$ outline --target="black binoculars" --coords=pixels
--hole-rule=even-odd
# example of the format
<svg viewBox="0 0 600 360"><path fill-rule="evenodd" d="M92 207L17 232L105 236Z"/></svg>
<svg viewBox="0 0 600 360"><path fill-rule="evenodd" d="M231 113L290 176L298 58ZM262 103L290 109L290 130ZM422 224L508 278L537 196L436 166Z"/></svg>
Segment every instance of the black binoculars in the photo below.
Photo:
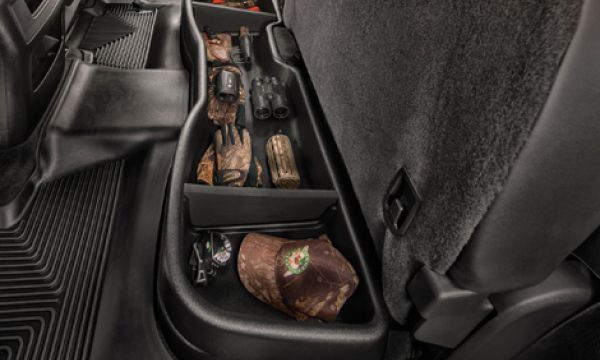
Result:
<svg viewBox="0 0 600 360"><path fill-rule="evenodd" d="M283 119L288 117L290 113L290 109L288 103L284 87L279 82L276 77L268 77L263 79L257 78L252 81L251 96L254 118L263 120L271 117L271 116L277 119Z"/></svg>

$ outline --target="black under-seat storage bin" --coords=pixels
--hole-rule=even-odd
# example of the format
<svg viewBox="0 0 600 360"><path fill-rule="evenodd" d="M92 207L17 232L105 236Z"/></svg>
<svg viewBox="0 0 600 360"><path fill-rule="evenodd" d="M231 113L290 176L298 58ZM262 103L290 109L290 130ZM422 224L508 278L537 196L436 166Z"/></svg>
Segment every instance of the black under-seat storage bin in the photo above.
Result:
<svg viewBox="0 0 600 360"><path fill-rule="evenodd" d="M278 25L278 17L271 14L269 19L252 28L254 55L251 66L242 67L242 79L246 92L253 78L266 75L275 76L284 84L293 107L290 117L282 120L257 120L252 117L251 101L246 101L245 124L252 135L255 153L265 169L264 188L237 188L201 185L195 182L196 165L212 139L214 128L207 116L206 94L200 94L182 133L173 169L167 205L158 281L158 297L164 334L174 353L180 358L257 359L301 359L322 357L351 359L380 358L385 347L388 322L382 299L376 256L364 222L349 192L350 187L330 136L326 130L303 75L297 68L280 61L273 41L272 28ZM334 245L354 267L360 283L333 323L299 322L259 301L244 289L237 273L237 256L242 239L249 232L258 232L291 239L314 238L326 233ZM193 243L206 231L217 231L226 235L232 244L232 261L203 287L194 287L190 278L188 262ZM265 152L266 140L280 131L291 139L301 178L301 187L294 190L277 189L269 182ZM185 0L184 15L189 17L185 23L196 26L184 39L199 38L201 29L208 23L214 22L214 12L231 11L228 22L219 24L218 31L231 33L235 37L240 26L252 23L258 13L221 8ZM206 89L206 58L200 53L198 75L201 89Z"/></svg>
<svg viewBox="0 0 600 360"><path fill-rule="evenodd" d="M277 65L270 55L268 39L265 31L268 24L276 22L277 16L271 13L247 11L199 2L192 2L196 24L199 29L209 28L216 33L230 33L235 40L241 26L248 26L253 36L254 54L251 65L240 66L242 82L246 95L244 124L252 136L254 154L263 166L263 186L259 188L244 188L207 186L195 183L195 168L192 168L184 188L191 226L203 228L230 225L252 225L274 223L285 223L318 219L328 209L337 203L337 194L333 189L331 178L318 145L316 133L310 122L306 107L300 103L292 109L288 119L278 119L258 120L253 118L249 91L252 79L264 76L275 76L285 82L289 99L298 99L302 97L300 85L295 77L291 75L287 69ZM295 190L275 189L269 178L265 148L268 138L278 133L286 134L290 139L301 179L301 187ZM211 140L214 130L210 121L206 120L197 133L193 163L197 163Z"/></svg>

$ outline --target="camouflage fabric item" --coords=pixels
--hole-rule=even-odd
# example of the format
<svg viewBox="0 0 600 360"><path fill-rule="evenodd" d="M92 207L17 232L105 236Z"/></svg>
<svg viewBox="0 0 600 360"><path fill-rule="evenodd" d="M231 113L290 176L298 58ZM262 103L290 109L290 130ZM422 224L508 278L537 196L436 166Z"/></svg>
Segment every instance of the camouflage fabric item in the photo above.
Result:
<svg viewBox="0 0 600 360"><path fill-rule="evenodd" d="M197 182L203 184L212 186L214 184L215 162L216 159L215 154L214 146L212 143L206 150L198 164L196 174Z"/></svg>
<svg viewBox="0 0 600 360"><path fill-rule="evenodd" d="M279 250L286 240L282 238L254 233L250 233L245 236L239 250L237 266L239 276L242 283L249 292L261 301L270 305L276 309L294 317L294 314L285 304L277 285L275 270L275 260Z"/></svg>
<svg viewBox="0 0 600 360"><path fill-rule="evenodd" d="M249 233L242 242L238 256L238 272L242 283L247 290L260 300L301 321L316 319L322 321L331 322L335 321L341 309L358 285L359 281L355 271L352 266L332 244L327 235L321 235L316 239L292 240L256 233Z"/></svg>
<svg viewBox="0 0 600 360"><path fill-rule="evenodd" d="M231 61L231 36L228 34L219 33L221 34L211 34L204 32L202 35L207 53L207 58L208 62L212 63L229 64Z"/></svg>
<svg viewBox="0 0 600 360"><path fill-rule="evenodd" d="M226 125L216 132L214 138L214 146L216 158L216 183L220 185L239 187L245 186L256 187L262 186L262 167L256 157L253 157L251 137L247 129L230 125Z"/></svg>
<svg viewBox="0 0 600 360"><path fill-rule="evenodd" d="M237 102L231 103L221 102L215 95L215 79L217 74L222 70L227 70L235 73L239 76L241 76L241 71L236 67L228 64L227 66L211 68L208 75L208 117L212 120L215 125L235 124L239 106L245 104L245 95L242 83L240 81L239 97Z"/></svg>
<svg viewBox="0 0 600 360"><path fill-rule="evenodd" d="M218 180L215 180L216 166L216 156L213 143L206 150L198 164L196 174L196 179L198 183L211 186L218 185ZM250 187L261 187L262 185L263 169L257 157L254 157L254 162L250 169L247 180L243 186ZM253 169L257 169L254 172Z"/></svg>
<svg viewBox="0 0 600 360"><path fill-rule="evenodd" d="M269 138L266 145L266 153L272 182L277 188L292 189L297 189L300 185L300 177L298 169L296 165L295 159L290 139L286 135L278 134Z"/></svg>
<svg viewBox="0 0 600 360"><path fill-rule="evenodd" d="M254 157L254 167L256 170L256 175L253 175L252 166L249 175L249 177L245 185L249 187L262 187L263 183L262 182L263 173L263 169L257 157Z"/></svg>
<svg viewBox="0 0 600 360"><path fill-rule="evenodd" d="M224 6L245 9L257 8L256 1L252 0L221 0L215 1L213 0L213 3L216 4Z"/></svg>

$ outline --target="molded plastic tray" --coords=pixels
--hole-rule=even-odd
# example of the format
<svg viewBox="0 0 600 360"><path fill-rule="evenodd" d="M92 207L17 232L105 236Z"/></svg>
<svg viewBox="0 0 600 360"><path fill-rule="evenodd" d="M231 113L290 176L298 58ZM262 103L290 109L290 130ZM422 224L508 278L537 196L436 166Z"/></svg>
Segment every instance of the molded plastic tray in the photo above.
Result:
<svg viewBox="0 0 600 360"><path fill-rule="evenodd" d="M285 86L294 105L293 114L288 120L252 120L250 100L246 106L246 125L253 136L256 153L264 155L264 141L279 129L289 136L294 143L303 183L300 190L258 189L236 189L192 184L197 162L210 142L214 128L206 116L206 58L203 44L185 43L200 37L197 27L203 28L203 19L212 17L207 7L191 22L192 6L190 0L184 0L184 21L191 29L182 29L184 50L199 47L199 59L194 58L194 52L188 52L187 64L198 72L191 75L198 80L198 99L182 131L173 169L167 204L158 285L159 312L166 340L179 358L260 359L300 359L313 358L376 359L382 356L387 338L388 316L383 304L378 260L340 157L301 72L279 60L272 38L272 23L254 35L254 57L251 67L243 68L245 85L255 76L264 75L277 76ZM361 283L343 308L336 323L299 322L269 307L247 293L237 275L235 258L244 235L249 231L262 232L293 239L311 238L327 232L335 247L352 263ZM233 259L231 264L211 280L207 287L195 288L190 281L188 263L192 243L206 230L222 231L232 239ZM234 33L240 23L232 22ZM241 12L227 9L233 15Z"/></svg>

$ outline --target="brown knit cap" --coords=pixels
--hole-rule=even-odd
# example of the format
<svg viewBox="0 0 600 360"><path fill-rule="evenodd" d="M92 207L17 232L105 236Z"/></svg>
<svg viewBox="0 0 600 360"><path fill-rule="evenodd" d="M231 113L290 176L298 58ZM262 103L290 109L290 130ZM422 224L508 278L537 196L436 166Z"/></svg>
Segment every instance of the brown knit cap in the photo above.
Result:
<svg viewBox="0 0 600 360"><path fill-rule="evenodd" d="M299 320L318 319L329 322L334 321L342 307L358 286L358 278L352 266L332 244L327 235L321 235L318 239L292 240L250 232L242 242L238 257L238 270L241 281L247 290L260 300Z"/></svg>

